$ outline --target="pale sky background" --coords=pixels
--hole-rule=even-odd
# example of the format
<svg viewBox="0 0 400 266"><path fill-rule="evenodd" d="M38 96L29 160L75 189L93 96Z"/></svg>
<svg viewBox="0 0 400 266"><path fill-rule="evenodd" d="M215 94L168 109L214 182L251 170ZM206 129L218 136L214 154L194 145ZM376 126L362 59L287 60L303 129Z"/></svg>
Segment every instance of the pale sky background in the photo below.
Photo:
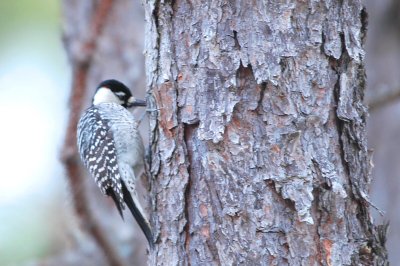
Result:
<svg viewBox="0 0 400 266"><path fill-rule="evenodd" d="M54 240L53 232L57 230L57 220L51 217L57 215L57 208L62 208L66 193L66 184L62 167L59 161L59 152L62 145L67 114L67 104L70 72L61 41L60 2L55 0L18 0L18 1L0 1L0 119L1 123L0 138L0 222L0 265L17 264L32 257L37 257L48 252Z"/></svg>

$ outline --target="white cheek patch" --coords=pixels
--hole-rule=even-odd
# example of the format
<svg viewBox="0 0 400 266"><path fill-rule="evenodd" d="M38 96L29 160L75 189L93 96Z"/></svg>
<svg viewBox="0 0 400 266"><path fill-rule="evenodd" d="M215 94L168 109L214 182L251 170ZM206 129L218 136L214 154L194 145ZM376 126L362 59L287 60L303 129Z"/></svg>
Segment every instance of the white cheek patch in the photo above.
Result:
<svg viewBox="0 0 400 266"><path fill-rule="evenodd" d="M93 104L96 105L102 103L113 103L122 104L122 101L109 89L105 87L100 87L102 88L99 88L94 96L93 100Z"/></svg>

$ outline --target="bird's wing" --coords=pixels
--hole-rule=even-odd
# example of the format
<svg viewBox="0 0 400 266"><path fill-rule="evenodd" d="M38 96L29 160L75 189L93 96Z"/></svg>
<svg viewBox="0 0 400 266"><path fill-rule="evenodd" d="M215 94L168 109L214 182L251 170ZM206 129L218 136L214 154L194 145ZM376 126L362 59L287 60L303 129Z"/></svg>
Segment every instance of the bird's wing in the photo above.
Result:
<svg viewBox="0 0 400 266"><path fill-rule="evenodd" d="M121 177L119 171L114 139L110 128L109 121L103 118L96 107L90 107L84 114L80 120L78 126L78 147L82 160L95 180L100 189L103 193L112 197L116 204L121 214L121 208L124 208L123 194L122 192Z"/></svg>

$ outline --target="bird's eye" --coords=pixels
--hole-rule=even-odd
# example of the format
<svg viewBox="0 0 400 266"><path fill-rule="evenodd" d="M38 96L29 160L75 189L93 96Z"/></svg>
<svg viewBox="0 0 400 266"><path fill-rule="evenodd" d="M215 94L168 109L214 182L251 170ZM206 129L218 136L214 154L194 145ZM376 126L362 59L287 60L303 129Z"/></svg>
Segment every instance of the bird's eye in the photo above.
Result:
<svg viewBox="0 0 400 266"><path fill-rule="evenodd" d="M123 100L125 98L126 94L122 92L115 92L115 94L119 99Z"/></svg>

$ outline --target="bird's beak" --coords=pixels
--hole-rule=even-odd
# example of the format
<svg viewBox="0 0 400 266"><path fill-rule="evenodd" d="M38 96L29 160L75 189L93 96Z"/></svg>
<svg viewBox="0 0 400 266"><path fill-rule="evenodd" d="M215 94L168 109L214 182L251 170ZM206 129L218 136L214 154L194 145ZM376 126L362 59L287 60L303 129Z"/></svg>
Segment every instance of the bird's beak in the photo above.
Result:
<svg viewBox="0 0 400 266"><path fill-rule="evenodd" d="M128 101L127 107L144 106L146 106L146 101L137 99L132 96L132 97L129 98Z"/></svg>

